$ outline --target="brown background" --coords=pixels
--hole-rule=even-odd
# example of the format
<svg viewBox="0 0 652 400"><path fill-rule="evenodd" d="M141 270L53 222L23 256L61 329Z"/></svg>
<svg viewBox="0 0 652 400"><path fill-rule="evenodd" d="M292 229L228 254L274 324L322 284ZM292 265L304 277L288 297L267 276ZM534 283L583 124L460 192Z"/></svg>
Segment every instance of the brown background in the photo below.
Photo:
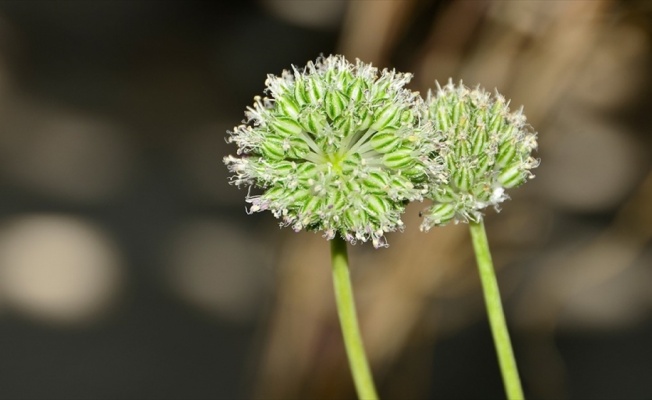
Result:
<svg viewBox="0 0 652 400"><path fill-rule="evenodd" d="M0 1L0 399L69 399L350 398L354 396L333 303L326 241L317 234L280 230L270 214L245 215L244 191L228 186L222 157L236 150L225 143L226 131L241 122L245 108L264 88L265 76L333 52L416 74L410 87L423 93L449 77L506 94L515 108L521 105L540 138L538 178L513 192L500 213L488 210L486 221L517 357L527 398L652 398L652 176L650 170L652 3L645 1L401 1L277 0L214 2L177 1L52 1ZM351 263L363 333L382 398L500 398L504 397L465 225L451 226L423 234L418 232L420 203L407 208L405 233L388 235L390 247L379 251L363 244L351 248Z"/></svg>

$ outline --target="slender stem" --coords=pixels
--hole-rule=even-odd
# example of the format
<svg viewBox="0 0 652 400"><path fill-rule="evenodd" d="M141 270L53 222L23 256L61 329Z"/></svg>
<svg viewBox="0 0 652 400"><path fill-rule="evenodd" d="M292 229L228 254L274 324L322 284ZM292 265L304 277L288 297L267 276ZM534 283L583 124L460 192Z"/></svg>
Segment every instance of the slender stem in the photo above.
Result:
<svg viewBox="0 0 652 400"><path fill-rule="evenodd" d="M487 312L498 357L507 397L511 400L519 400L524 399L523 393L514 356L507 328L496 277L483 221L470 222L469 225L482 285Z"/></svg>
<svg viewBox="0 0 652 400"><path fill-rule="evenodd" d="M360 400L374 400L378 399L367 359L365 353L358 324L349 272L346 242L337 234L331 241L332 271L338 313L343 335L346 350L356 389Z"/></svg>

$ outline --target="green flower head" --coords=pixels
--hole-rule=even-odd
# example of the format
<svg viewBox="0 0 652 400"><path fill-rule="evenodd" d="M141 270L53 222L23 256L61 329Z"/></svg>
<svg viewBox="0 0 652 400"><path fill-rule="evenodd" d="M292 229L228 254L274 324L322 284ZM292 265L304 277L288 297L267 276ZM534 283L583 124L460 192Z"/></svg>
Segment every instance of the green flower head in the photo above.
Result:
<svg viewBox="0 0 652 400"><path fill-rule="evenodd" d="M408 201L420 200L427 191L428 154L434 150L433 129L428 121L426 105L418 94L404 88L413 76L384 69L379 75L377 69L358 60L354 65L341 56L328 56L309 63L305 68L286 71L280 76L269 75L266 84L268 97L255 97L253 107L248 108L245 121L231 132L228 140L238 145L237 156L226 156L224 162L233 174L230 183L263 189L262 194L248 195L246 201L251 204L249 212L271 211L283 226L291 226L296 232L303 229L321 231L328 240L338 234L351 243L370 240L376 248L387 245L383 234L402 228L401 215Z"/></svg>
<svg viewBox="0 0 652 400"><path fill-rule="evenodd" d="M451 221L459 222L478 221L482 219L482 210L491 205L497 209L499 203L509 198L504 190L518 186L534 176L530 171L540 163L530 155L537 147L536 134L527 123L521 109L511 113L504 97L496 92L494 96L480 88L470 89L460 83L457 87L450 81L442 88L437 84L438 90L436 94L429 93L426 101L429 111L429 117L434 123L437 130L443 134L436 157L431 159L431 163L443 167L443 171L434 176L428 196L435 204L425 212L421 229L425 231L434 226L444 225Z"/></svg>

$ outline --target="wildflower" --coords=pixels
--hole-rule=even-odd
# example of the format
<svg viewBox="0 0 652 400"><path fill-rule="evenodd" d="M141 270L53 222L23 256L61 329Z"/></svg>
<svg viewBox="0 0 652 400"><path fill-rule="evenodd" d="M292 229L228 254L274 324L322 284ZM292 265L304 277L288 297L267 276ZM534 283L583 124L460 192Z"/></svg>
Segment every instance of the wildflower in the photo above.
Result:
<svg viewBox="0 0 652 400"><path fill-rule="evenodd" d="M231 131L228 141L238 144L237 156L227 156L223 160L233 174L230 183L263 189L263 194L248 195L246 201L251 204L249 212L271 211L283 226L291 226L296 232L303 229L321 231L328 240L338 234L350 243L371 240L376 248L387 245L383 234L402 228L401 216L408 201L421 200L427 189L427 155L434 150L433 130L427 121L425 104L419 95L404 88L413 75L385 69L379 75L377 69L358 60L354 65L341 56L319 57L300 70L295 67L279 76L268 75L266 92L270 97L255 97L253 106L247 109L245 122Z"/></svg>
<svg viewBox="0 0 652 400"><path fill-rule="evenodd" d="M530 153L537 148L536 134L527 123L521 109L510 113L509 104L497 91L493 97L481 88L469 89L461 83L456 87L450 80L442 89L437 83L438 91L434 96L430 91L426 101L429 111L429 116L443 136L437 157L432 159L431 163L443 166L444 170L433 179L428 196L435 203L425 213L421 229L426 231L435 226L445 225L450 221L459 222L480 221L483 215L482 210L491 205L498 209L498 205L508 197L504 190L518 186L534 176L530 170L538 166L539 162Z"/></svg>

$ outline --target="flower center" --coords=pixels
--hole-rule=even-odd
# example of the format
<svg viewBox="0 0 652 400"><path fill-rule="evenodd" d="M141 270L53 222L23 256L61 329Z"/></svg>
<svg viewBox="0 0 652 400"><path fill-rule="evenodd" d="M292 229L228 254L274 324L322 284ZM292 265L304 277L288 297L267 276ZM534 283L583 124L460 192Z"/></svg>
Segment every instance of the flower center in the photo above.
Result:
<svg viewBox="0 0 652 400"><path fill-rule="evenodd" d="M334 153L332 154L328 154L326 157L327 161L332 165L333 170L336 174L341 175L342 171L342 164L344 160L345 160L347 155L346 154L338 153Z"/></svg>

